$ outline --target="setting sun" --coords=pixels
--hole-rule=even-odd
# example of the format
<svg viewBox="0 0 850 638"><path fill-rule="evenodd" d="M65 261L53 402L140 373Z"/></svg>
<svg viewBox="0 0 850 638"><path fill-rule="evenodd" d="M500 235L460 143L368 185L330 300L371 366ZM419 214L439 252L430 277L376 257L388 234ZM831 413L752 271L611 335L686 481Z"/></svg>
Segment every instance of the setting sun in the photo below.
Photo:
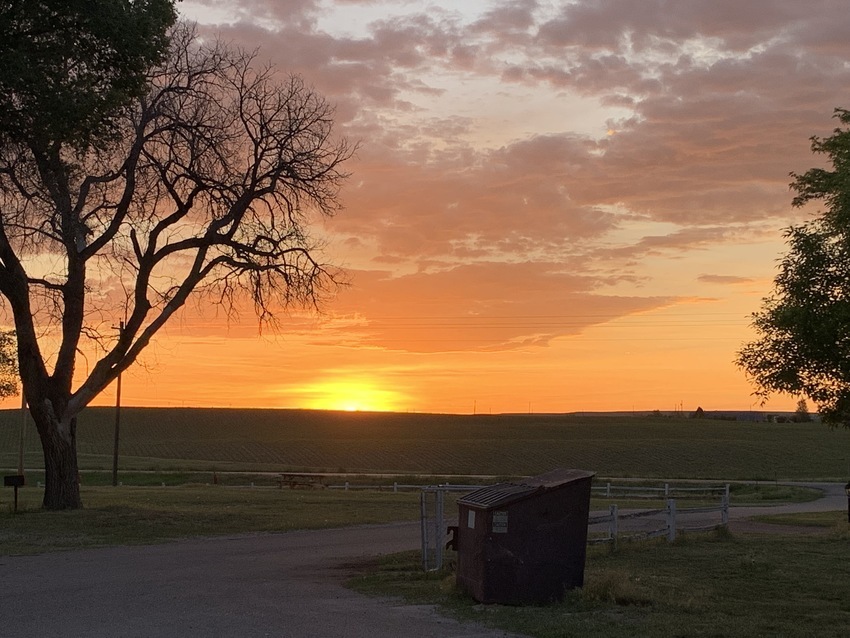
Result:
<svg viewBox="0 0 850 638"><path fill-rule="evenodd" d="M342 380L315 383L295 390L297 407L312 409L349 411L392 411L400 409L401 393L381 388L373 382L356 380Z"/></svg>

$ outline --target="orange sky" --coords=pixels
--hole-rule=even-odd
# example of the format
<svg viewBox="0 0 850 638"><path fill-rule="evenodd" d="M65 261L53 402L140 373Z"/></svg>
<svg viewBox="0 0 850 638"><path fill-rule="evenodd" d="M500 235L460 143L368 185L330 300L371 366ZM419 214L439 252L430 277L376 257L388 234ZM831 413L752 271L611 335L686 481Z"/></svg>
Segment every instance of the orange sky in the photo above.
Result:
<svg viewBox="0 0 850 638"><path fill-rule="evenodd" d="M315 229L327 241L326 260L346 268L352 284L327 303L322 317L292 317L277 335L260 334L248 315L230 327L210 310L189 313L168 327L140 364L123 377L126 405L245 406L467 412L553 412L594 410L751 409L751 388L732 362L738 347L751 337L747 318L770 288L782 245L780 229L807 216L790 208L789 171L803 172L818 161L809 152L809 136L830 134L832 108L845 105L850 76L850 14L842 3L820 0L676 0L490 1L266 0L184 0L178 7L208 33L253 49L285 71L299 72L337 107L337 130L360 145L341 198L346 210ZM768 408L793 410L794 398L778 397ZM97 402L113 403L111 388Z"/></svg>

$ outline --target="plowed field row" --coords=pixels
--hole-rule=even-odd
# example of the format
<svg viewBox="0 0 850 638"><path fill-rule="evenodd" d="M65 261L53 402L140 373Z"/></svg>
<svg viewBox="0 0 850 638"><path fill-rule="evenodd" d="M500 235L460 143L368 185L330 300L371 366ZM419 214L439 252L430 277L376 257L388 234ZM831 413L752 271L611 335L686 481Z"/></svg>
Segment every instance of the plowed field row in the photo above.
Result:
<svg viewBox="0 0 850 638"><path fill-rule="evenodd" d="M777 424L639 417L503 416L341 413L277 410L127 409L122 410L120 455L141 467L147 459L160 468L226 468L440 474L483 474L510 475L533 474L559 467L586 468L602 475L681 478L765 479L844 478L850 467L850 432L813 424ZM112 409L96 408L86 411L79 419L78 448L84 468L102 466L111 459L114 416ZM0 411L0 465L11 468L16 464L21 419L18 410ZM26 435L27 463L37 463L40 447L31 423Z"/></svg>

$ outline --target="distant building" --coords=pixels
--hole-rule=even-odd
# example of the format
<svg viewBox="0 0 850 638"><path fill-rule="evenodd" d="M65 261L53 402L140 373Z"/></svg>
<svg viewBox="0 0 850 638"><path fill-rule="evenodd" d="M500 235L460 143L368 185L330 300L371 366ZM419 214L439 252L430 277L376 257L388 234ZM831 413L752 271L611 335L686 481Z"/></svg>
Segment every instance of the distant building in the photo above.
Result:
<svg viewBox="0 0 850 638"><path fill-rule="evenodd" d="M700 409L699 407L697 411L693 414L694 418L698 418L729 421L754 422L766 422L769 415L759 411L702 411L702 416L696 416Z"/></svg>

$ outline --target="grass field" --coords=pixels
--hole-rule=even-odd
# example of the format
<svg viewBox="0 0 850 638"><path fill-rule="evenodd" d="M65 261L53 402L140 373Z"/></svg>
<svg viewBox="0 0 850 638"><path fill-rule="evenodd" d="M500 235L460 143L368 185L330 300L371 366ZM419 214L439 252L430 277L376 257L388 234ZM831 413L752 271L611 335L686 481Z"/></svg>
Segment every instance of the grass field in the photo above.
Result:
<svg viewBox="0 0 850 638"><path fill-rule="evenodd" d="M386 557L372 565L365 574L349 581L350 587L366 593L401 598L410 603L438 605L448 615L539 638L617 638L628 635L650 638L783 636L787 638L846 637L850 611L845 593L850 589L850 550L846 519L833 512L819 521L832 530L816 536L784 535L756 536L731 536L727 534L697 534L670 545L662 541L627 544L615 552L593 548L588 555L584 588L570 593L562 603L545 606L514 607L495 605L480 605L456 589L451 567L440 573L424 574L419 567L419 555L413 552Z"/></svg>
<svg viewBox="0 0 850 638"><path fill-rule="evenodd" d="M218 536L245 533L281 532L299 529L314 529L415 520L419 517L418 493L350 492L187 485L179 487L82 487L82 495L85 505L83 510L52 512L40 510L41 490L26 488L20 491L18 514L11 513L7 497L0 509L0 555L23 554L111 545L149 544L190 537Z"/></svg>
<svg viewBox="0 0 850 638"><path fill-rule="evenodd" d="M122 409L120 463L124 470L220 470L278 471L285 470L437 474L532 475L558 467L585 468L603 476L630 477L736 479L846 479L850 470L850 431L830 429L820 424L779 424L639 417L512 415L448 415L229 409ZM78 448L82 469L106 469L111 467L114 413L112 408L90 408L79 417ZM16 467L21 417L19 410L0 411L0 467ZM26 430L26 467L42 467L40 448L32 423Z"/></svg>

